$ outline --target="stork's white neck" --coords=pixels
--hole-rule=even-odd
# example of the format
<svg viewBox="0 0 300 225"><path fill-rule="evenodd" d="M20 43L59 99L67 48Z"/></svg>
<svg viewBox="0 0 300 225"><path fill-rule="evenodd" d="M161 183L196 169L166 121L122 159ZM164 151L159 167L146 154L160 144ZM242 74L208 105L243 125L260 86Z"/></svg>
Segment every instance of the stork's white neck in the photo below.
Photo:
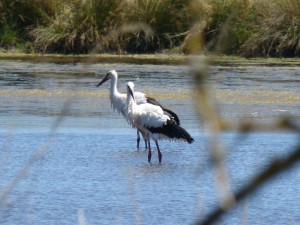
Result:
<svg viewBox="0 0 300 225"><path fill-rule="evenodd" d="M129 92L128 90L127 93L126 104L128 108L128 112L131 113L133 113L137 104L136 103L135 101Z"/></svg>
<svg viewBox="0 0 300 225"><path fill-rule="evenodd" d="M111 96L110 97L112 98L120 93L118 91L117 88L117 77L113 76L111 78L110 93Z"/></svg>

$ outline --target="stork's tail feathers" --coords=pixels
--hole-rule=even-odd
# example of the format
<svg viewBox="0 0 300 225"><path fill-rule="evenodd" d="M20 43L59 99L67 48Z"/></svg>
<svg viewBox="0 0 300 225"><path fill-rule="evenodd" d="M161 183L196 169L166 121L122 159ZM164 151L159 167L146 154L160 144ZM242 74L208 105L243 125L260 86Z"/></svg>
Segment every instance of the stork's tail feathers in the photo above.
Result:
<svg viewBox="0 0 300 225"><path fill-rule="evenodd" d="M153 133L159 133L164 135L172 139L181 139L190 144L193 142L194 142L194 140L191 136L185 129L181 127L173 120L167 120L167 123L162 126L163 127L155 128L147 128Z"/></svg>
<svg viewBox="0 0 300 225"><path fill-rule="evenodd" d="M194 140L188 132L183 128L176 124L172 125L174 126L178 133L180 137L181 138L185 140L185 142L186 142L190 144L193 142L194 142Z"/></svg>

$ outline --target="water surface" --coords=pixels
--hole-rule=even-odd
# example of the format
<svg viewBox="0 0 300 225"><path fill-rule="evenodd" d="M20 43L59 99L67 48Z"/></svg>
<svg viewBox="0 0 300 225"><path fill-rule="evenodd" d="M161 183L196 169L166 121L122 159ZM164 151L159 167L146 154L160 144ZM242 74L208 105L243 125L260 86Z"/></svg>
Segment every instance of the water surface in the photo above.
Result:
<svg viewBox="0 0 300 225"><path fill-rule="evenodd" d="M218 203L218 186L216 186L215 172L211 166L207 138L195 108L194 80L189 71L189 66L181 65L145 65L127 64L37 63L2 60L0 64L0 144L1 148L0 173L0 223L7 224L79 224L84 221L88 224L191 224L209 213ZM300 115L300 71L298 67L272 67L245 65L240 66L216 65L208 78L221 116L230 121L253 119L260 122L272 122L284 115L291 116L299 121ZM111 109L108 94L109 82L96 89L96 85L110 69L116 69L119 73L119 90L125 91L126 81L134 81L136 89L156 98L179 114L183 128L184 126L196 141L191 145L164 141L160 142L163 158L162 164L158 164L157 153L154 149L151 164L147 163L147 152L143 148L136 150L136 131L129 126L125 120ZM266 184L254 195L250 197L235 210L223 217L219 224L297 224L300 219L300 172L298 163L293 169L285 172ZM252 133L240 140L238 134L228 132L221 135L221 140L227 153L226 167L232 189L237 190L258 172L262 170L276 157L285 157L298 143L299 137L292 133Z"/></svg>

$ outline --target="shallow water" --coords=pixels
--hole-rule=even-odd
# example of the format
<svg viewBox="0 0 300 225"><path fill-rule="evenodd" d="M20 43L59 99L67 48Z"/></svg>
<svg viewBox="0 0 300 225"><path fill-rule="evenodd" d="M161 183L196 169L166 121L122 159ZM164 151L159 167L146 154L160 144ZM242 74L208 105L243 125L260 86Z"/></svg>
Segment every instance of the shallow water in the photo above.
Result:
<svg viewBox="0 0 300 225"><path fill-rule="evenodd" d="M218 190L209 158L209 147L194 105L195 101L193 78L189 73L189 66L118 64L74 64L36 63L17 61L0 61L0 144L1 148L0 173L0 222L4 224L85 224L166 224L191 224L208 213L218 204ZM221 65L213 68L209 81L214 90L221 116L230 121L253 119L260 122L272 122L284 115L292 116L299 121L300 115L300 71L298 67L233 66ZM125 92L126 81L134 81L137 89L155 97L179 114L182 125L196 140L192 145L164 141L160 142L163 158L162 164L158 164L157 153L154 149L151 164L147 163L147 153L143 148L136 150L136 131L130 127L122 117L112 111L108 97L108 82L96 89L96 85L109 69L116 69L120 75L119 88ZM237 208L223 218L219 224L295 224L300 221L300 172L299 163L293 169L281 174L261 188L255 195L250 197ZM242 139L235 132L222 134L221 139L227 152L226 163L232 189L237 190L259 171L265 168L273 158L286 156L298 143L299 137L291 133L252 133Z"/></svg>

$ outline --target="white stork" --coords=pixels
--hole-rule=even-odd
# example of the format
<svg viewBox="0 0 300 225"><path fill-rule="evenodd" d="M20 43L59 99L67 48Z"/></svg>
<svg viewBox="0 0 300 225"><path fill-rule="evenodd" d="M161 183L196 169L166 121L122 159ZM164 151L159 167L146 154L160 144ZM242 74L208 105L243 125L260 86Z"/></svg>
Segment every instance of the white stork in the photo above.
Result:
<svg viewBox="0 0 300 225"><path fill-rule="evenodd" d="M102 84L109 80L111 80L110 91L110 97L111 103L113 110L118 112L122 114L127 120L125 112L126 100L126 93L120 93L117 88L117 84L118 76L117 72L114 70L109 70L106 75L100 82L97 86L98 87ZM172 111L163 106L153 98L149 97L147 97L144 93L140 92L134 92L134 96L136 104L140 104L149 103L151 104L160 106L163 110L164 111L173 117L177 124L179 125L180 123L178 116ZM139 149L140 138L139 129L137 129L137 148ZM147 150L147 142L145 138L146 137L144 137L146 148Z"/></svg>
<svg viewBox="0 0 300 225"><path fill-rule="evenodd" d="M143 135L146 139L148 143L148 162L152 161L151 160L151 154L150 139L154 140L157 148L159 163L162 159L162 155L158 143L158 139L165 139L183 141L187 143L191 144L194 140L188 132L183 128L178 125L172 116L166 112L159 106L154 105L146 103L138 105L135 101L134 92L134 84L131 82L127 82L127 90L126 111L127 117L132 126L136 128L141 131Z"/></svg>

